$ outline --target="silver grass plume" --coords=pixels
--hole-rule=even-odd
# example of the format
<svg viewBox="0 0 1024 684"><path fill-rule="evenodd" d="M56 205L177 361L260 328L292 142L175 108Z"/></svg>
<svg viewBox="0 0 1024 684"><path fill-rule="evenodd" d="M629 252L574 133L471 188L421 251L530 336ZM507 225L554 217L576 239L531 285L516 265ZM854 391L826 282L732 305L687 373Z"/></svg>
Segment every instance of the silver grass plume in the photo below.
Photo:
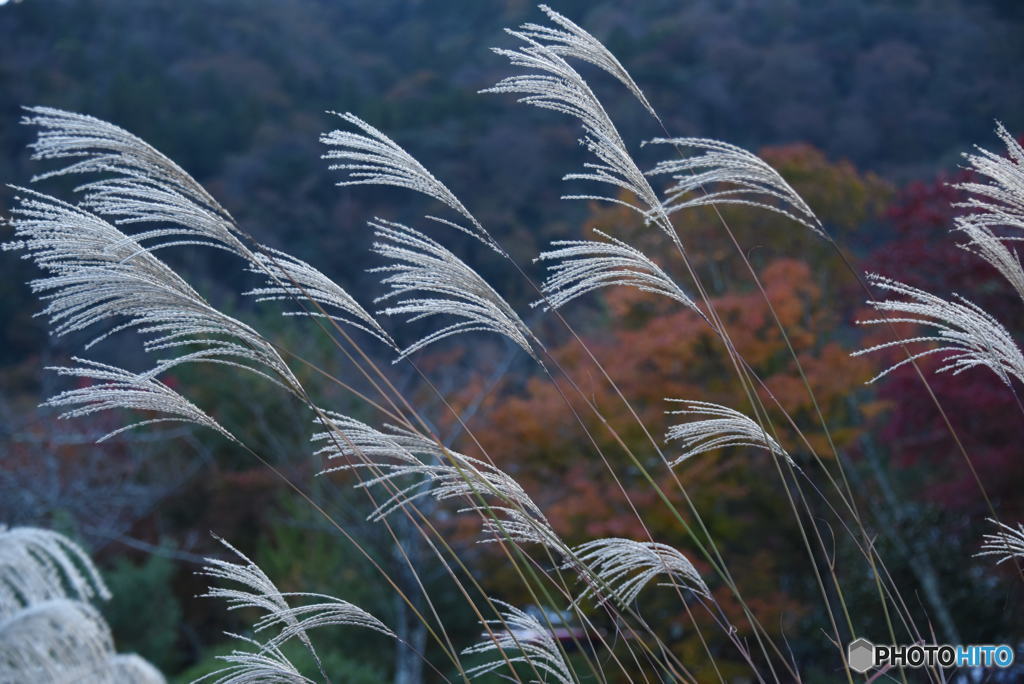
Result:
<svg viewBox="0 0 1024 684"><path fill-rule="evenodd" d="M527 663L539 672L549 675L560 684L575 684L575 680L550 630L534 617L510 604L496 599L491 599L493 603L502 607L501 619L488 620L487 624L494 627L485 635L485 639L463 650L462 655L480 654L498 651L506 655L489 662L467 669L466 674L474 678L490 673L505 667L510 663ZM540 681L531 679L531 684Z"/></svg>
<svg viewBox="0 0 1024 684"><path fill-rule="evenodd" d="M643 542L622 538L601 538L572 547L575 561L584 564L592 576L588 581L588 585L573 603L578 603L593 595L598 596L599 604L613 598L623 608L633 603L645 586L661 575L667 575L668 580L659 586L675 586L691 590L705 597L711 596L708 588L694 566L682 553L670 546L654 542ZM568 563L563 567L567 568L573 564Z"/></svg>
<svg viewBox="0 0 1024 684"><path fill-rule="evenodd" d="M25 682L56 683L84 681L115 684L163 684L164 678L152 665L135 654L116 654L109 628L98 611L87 602L93 599L110 599L110 594L88 555L70 539L53 531L30 527L6 528L0 524L0 679L4 682Z"/></svg>
<svg viewBox="0 0 1024 684"><path fill-rule="evenodd" d="M250 254L230 214L193 178L172 160L137 136L108 122L86 115L45 107L26 108L32 115L23 118L21 123L39 128L37 140L29 146L35 160L68 159L75 160L68 165L33 177L33 182L57 176L77 174L114 174L107 178L80 186L78 190L84 192L83 206L104 215L116 217L118 223L158 222L164 227L137 235L137 240L173 238L168 244L201 244L224 248L246 258Z"/></svg>
<svg viewBox="0 0 1024 684"><path fill-rule="evenodd" d="M207 565L198 573L214 580L231 582L242 585L244 589L217 587L210 587L204 597L225 600L230 611L240 608L257 608L276 621L278 616L287 628L296 628L299 622L289 613L290 606L284 595L262 569L224 539L215 536L216 539L244 563L239 563L209 557L205 559ZM305 631L299 630L296 634L320 665L319 657Z"/></svg>
<svg viewBox="0 0 1024 684"><path fill-rule="evenodd" d="M137 374L109 365L74 357L79 367L50 367L59 374L97 382L87 386L65 391L48 399L42 406L49 407L73 407L61 414L60 418L76 418L103 411L117 409L137 411L149 411L157 413L160 417L143 420L119 428L99 438L96 442L101 442L124 431L140 426L162 422L185 422L212 429L233 442L238 442L235 437L195 405L166 384L157 379L152 373Z"/></svg>
<svg viewBox="0 0 1024 684"><path fill-rule="evenodd" d="M323 672L322 663L307 633L309 629L326 626L354 626L371 629L393 637L394 633L376 618L354 604L327 595L308 593L282 593L264 572L255 563L225 540L216 538L243 562L234 562L213 558L206 558L207 565L199 573L211 579L235 583L242 588L211 587L203 597L222 599L227 602L229 610L244 608L255 608L265 613L253 626L255 633L276 627L277 634L260 645L255 664L261 668L269 664L275 667L283 664L278 656L281 646L290 639L297 637L309 651ZM245 664L244 651L231 654L243 660L227 660L236 666ZM313 603L291 606L288 599L313 599ZM221 672L230 673L234 670L230 666Z"/></svg>
<svg viewBox="0 0 1024 684"><path fill-rule="evenodd" d="M652 176L670 174L676 183L667 190L665 204L657 209L670 214L685 209L702 206L725 204L749 205L781 214L801 224L823 237L827 237L821 222L806 203L776 170L756 155L742 148L716 140L697 138L654 138L649 144L667 144L676 149L696 149L699 154L660 162L647 174Z"/></svg>
<svg viewBox="0 0 1024 684"><path fill-rule="evenodd" d="M364 610L353 604L329 595L302 592L283 594L288 598L311 599L316 602L290 607L286 610L266 615L254 625L254 630L258 632L271 627L280 626L280 632L266 643L279 646L293 637L303 638L307 630L323 626L353 626L374 630L391 637L395 636L394 632L379 620Z"/></svg>
<svg viewBox="0 0 1024 684"><path fill-rule="evenodd" d="M201 349L162 362L150 372L155 375L184 362L211 362L235 366L257 373L299 394L299 383L273 346L251 327L213 307L169 267L130 236L94 214L40 193L22 189L26 194L11 211L17 241L5 244L5 249L23 249L48 276L31 281L31 288L47 305L42 314L48 317L56 334L62 335L113 319L123 321L87 343L86 348L114 333L132 327L145 336L144 347L149 352L195 345Z"/></svg>
<svg viewBox="0 0 1024 684"><path fill-rule="evenodd" d="M390 185L415 191L441 202L470 222L470 228L450 221L444 223L474 237L503 256L507 255L486 230L451 191L411 155L385 134L353 114L332 112L348 123L360 129L361 133L337 130L322 134L320 141L332 148L321 158L340 161L328 167L332 170L347 172L347 180L337 182L338 186L367 185Z"/></svg>
<svg viewBox="0 0 1024 684"><path fill-rule="evenodd" d="M931 334L886 342L855 352L853 357L878 350L915 343L938 344L913 354L881 372L868 382L873 382L902 366L915 360L933 354L943 354L943 364L936 372L952 371L954 375L974 367L987 367L1009 386L1012 377L1024 383L1024 357L1009 332L995 319L975 304L956 294L953 301L946 300L922 290L876 274L869 274L868 278L875 286L905 298L868 302L876 311L896 313L885 318L857 321L861 324L886 324L894 322L911 323L933 329Z"/></svg>
<svg viewBox="0 0 1024 684"><path fill-rule="evenodd" d="M170 422L189 423L214 430L232 441L239 441L196 405L159 380L151 373L135 373L73 355L72 359L81 365L76 368L66 367L51 367L46 370L55 371L59 375L99 382L83 387L67 390L52 396L42 403L43 407L60 408L75 407L61 414L59 418L78 418L103 411L123 410L130 411L151 411L162 417L144 420L121 427L98 438L97 442L103 441L127 430L145 425Z"/></svg>
<svg viewBox="0 0 1024 684"><path fill-rule="evenodd" d="M998 531L984 535L981 550L975 556L999 556L997 564L1016 558L1024 558L1024 524L1018 523L1016 529L1008 525L989 518L989 521L998 526Z"/></svg>
<svg viewBox="0 0 1024 684"><path fill-rule="evenodd" d="M114 173L137 179L146 178L173 188L226 217L228 213L209 193L178 165L140 138L119 127L94 117L47 107L27 107L32 116L24 116L21 123L38 127L40 132L36 141L28 146L34 151L33 160L70 159L75 160L68 166L35 176L33 181L69 174L84 173Z"/></svg>
<svg viewBox="0 0 1024 684"><path fill-rule="evenodd" d="M670 426L666 434L666 442L680 441L684 452L667 465L673 467L693 456L721 448L741 446L763 449L795 466L791 457L761 426L744 414L724 406L708 402L692 400L666 399L671 402L679 402L685 407L681 410L667 411L668 415L686 415L703 416L707 418Z"/></svg>
<svg viewBox="0 0 1024 684"><path fill-rule="evenodd" d="M549 268L549 275L541 287L545 298L534 303L533 306L544 305L545 309L557 309L576 298L603 287L619 285L634 287L640 290L669 297L694 311L704 319L704 314L690 297L652 260L640 251L622 241L612 237L599 230L594 230L605 241L555 241L550 244L558 249L542 252L535 261L556 261Z"/></svg>
<svg viewBox="0 0 1024 684"><path fill-rule="evenodd" d="M0 620L0 673L4 682L27 682L54 683L76 681L110 682L112 678L111 658L114 654L114 647L109 627L95 608L84 602L61 598L31 604Z"/></svg>
<svg viewBox="0 0 1024 684"><path fill-rule="evenodd" d="M138 242L159 241L149 249L181 245L199 245L223 249L243 258L251 260L252 252L239 237L240 233L232 219L198 202L196 198L183 192L176 187L155 182L149 177L139 175L115 177L81 185L76 189L85 193L80 205L94 212L110 217L119 225L154 223L161 226L132 235Z"/></svg>
<svg viewBox="0 0 1024 684"><path fill-rule="evenodd" d="M505 29L509 34L526 44L517 49L492 48L495 53L507 57L512 65L524 69L526 73L505 78L494 86L480 92L519 95L520 102L566 114L580 121L584 129L584 136L581 142L598 160L584 164L586 172L567 174L563 180L590 180L625 190L639 198L640 205L613 196L595 195L568 195L563 199L586 199L622 204L641 214L647 220L655 219L661 229L678 240L661 207L661 202L642 171L637 167L613 122L596 96L582 77L559 53L559 47L541 44L527 32Z"/></svg>
<svg viewBox="0 0 1024 684"><path fill-rule="evenodd" d="M206 682L218 684L316 684L315 680L304 677L279 648L265 648L257 641L240 635L227 633L227 635L255 646L252 651L233 649L230 654L216 657L227 664L225 667L196 679L191 683Z"/></svg>
<svg viewBox="0 0 1024 684"><path fill-rule="evenodd" d="M313 441L325 444L316 453L330 459L346 459L345 464L326 469L322 474L355 469L369 469L373 475L355 486L363 488L387 484L396 485L388 491L390 495L367 518L378 521L419 498L429 496L438 501L466 498L470 504L458 512L477 511L484 515L483 529L485 540L504 539L541 544L564 556L567 549L535 502L510 475L486 462L443 448L431 439L395 426L385 426L386 433L353 419L333 412L325 411L326 422L320 418L315 421L328 430L313 435ZM499 500L499 505L487 505L480 502L483 498ZM404 484L404 478L416 478L411 484Z"/></svg>
<svg viewBox="0 0 1024 684"><path fill-rule="evenodd" d="M542 3L538 8L545 13L551 21L558 25L561 29L530 23L521 25L518 31L536 41L545 43L551 50L563 57L576 58L596 66L620 81L639 101L650 114L660 123L660 119L639 87L619 60L595 37L578 25Z"/></svg>
<svg viewBox="0 0 1024 684"><path fill-rule="evenodd" d="M957 229L968 237L968 242L959 246L974 254L991 265L1007 280L1022 299L1024 299L1024 269L1015 250L1008 249L1006 242L1016 238L998 237L991 227L972 215L955 217Z"/></svg>
<svg viewBox="0 0 1024 684"><path fill-rule="evenodd" d="M176 272L147 251L136 241L100 217L52 197L23 188L14 188L26 194L15 198L17 203L11 211L16 240L4 244L4 250L23 250L48 277L34 280L30 283L33 291L43 300L53 300L42 313L49 316L56 334L61 335L86 328L95 323L118 315L122 309L132 310L125 298L133 296L133 290L145 287L161 291L160 301L186 301L201 305L206 302ZM89 343L87 347L104 338L100 336Z"/></svg>
<svg viewBox="0 0 1024 684"><path fill-rule="evenodd" d="M956 205L970 210L968 214L956 218L957 228L968 236L969 241L963 247L980 257L998 270L1024 300L1024 271L1015 250L1008 249L1007 243L1024 240L1024 150L1000 122L995 131L1007 148L1006 157L978 148L977 153L964 155L971 170L987 182L966 182L955 184L956 188L971 193L969 199ZM1012 232L1005 235L1007 228Z"/></svg>
<svg viewBox="0 0 1024 684"><path fill-rule="evenodd" d="M1007 157L977 147L977 154L964 154L970 169L989 182L984 183L974 182L959 183L955 186L970 193L972 198L959 205L974 210L972 215L975 219L991 225L1003 225L1024 230L1024 150L1000 122L995 131L1007 148Z"/></svg>
<svg viewBox="0 0 1024 684"><path fill-rule="evenodd" d="M135 654L118 654L109 659L112 670L112 677L115 682L122 682L134 684L163 684L165 680L160 672L148 661Z"/></svg>
<svg viewBox="0 0 1024 684"><path fill-rule="evenodd" d="M552 527L545 517L538 515L520 503L518 506L485 505L463 508L458 512L477 511L485 515L481 529L482 536L480 543L507 541L536 544L543 546L563 557L568 556L569 550L565 543ZM580 572L585 572L585 569L577 567Z"/></svg>
<svg viewBox="0 0 1024 684"><path fill-rule="evenodd" d="M68 598L86 601L96 598L108 599L110 594L98 571L86 553L68 538L53 531L31 527L8 528L0 524L0 618L8 617L14 612L31 604L61 598Z"/></svg>
<svg viewBox="0 0 1024 684"><path fill-rule="evenodd" d="M368 223L374 230L375 240L371 250L393 263L369 271L387 274L382 281L391 291L376 299L377 303L398 300L381 312L389 316L409 315L408 323L434 316L449 316L462 320L429 333L400 351L399 360L439 340L461 333L479 331L493 332L509 339L540 363L531 343L532 334L508 303L477 273L463 261L439 243L418 231L398 223L377 219Z"/></svg>
<svg viewBox="0 0 1024 684"><path fill-rule="evenodd" d="M264 253L254 255L256 266L249 267L253 273L266 275L268 281L265 286L244 293L256 297L256 301L291 300L311 300L323 306L331 319L365 331L391 347L397 349L393 340L364 308L342 288L318 270L301 260L271 248L264 248ZM300 316L323 316L318 311L287 311L285 315ZM340 312L340 315L329 313L332 311Z"/></svg>
<svg viewBox="0 0 1024 684"><path fill-rule="evenodd" d="M337 307L348 316L335 319L352 324L386 341L376 323L348 293L315 268L282 252L260 245L251 250L232 216L193 178L171 160L140 138L116 126L89 116L37 106L28 110L37 116L23 118L23 123L37 126L42 130L33 145L35 159L71 158L77 161L69 166L37 176L34 181L57 175L85 173L114 174L110 177L79 186L76 190L83 193L82 207L112 219L119 226L134 224L156 224L154 228L134 233L131 237L148 251L176 245L206 246L226 250L248 262L249 268L269 279L268 290L276 290L268 299L304 299L308 296L321 304Z"/></svg>

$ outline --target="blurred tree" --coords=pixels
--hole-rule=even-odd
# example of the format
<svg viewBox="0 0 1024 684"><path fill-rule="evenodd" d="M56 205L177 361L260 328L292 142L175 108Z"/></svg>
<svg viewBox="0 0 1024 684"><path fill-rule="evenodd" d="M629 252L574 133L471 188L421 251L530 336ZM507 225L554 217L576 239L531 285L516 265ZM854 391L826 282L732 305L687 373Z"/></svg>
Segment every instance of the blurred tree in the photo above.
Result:
<svg viewBox="0 0 1024 684"><path fill-rule="evenodd" d="M163 671L173 671L179 664L180 651L176 648L181 617L181 609L172 586L175 570L174 563L167 558L154 554L137 564L123 557L118 559L112 567L104 572L104 578L114 598L103 606L103 611L118 643L123 650L140 654Z"/></svg>

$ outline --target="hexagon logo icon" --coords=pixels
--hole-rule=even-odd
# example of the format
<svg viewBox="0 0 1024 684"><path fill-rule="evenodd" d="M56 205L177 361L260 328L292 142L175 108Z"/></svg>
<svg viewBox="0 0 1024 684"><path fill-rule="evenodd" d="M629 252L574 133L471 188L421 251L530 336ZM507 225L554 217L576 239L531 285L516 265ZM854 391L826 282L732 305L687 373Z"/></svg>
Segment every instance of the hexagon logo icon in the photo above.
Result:
<svg viewBox="0 0 1024 684"><path fill-rule="evenodd" d="M861 674L865 673L874 666L874 645L870 642L863 638L859 638L848 644L848 662L851 669L855 672Z"/></svg>

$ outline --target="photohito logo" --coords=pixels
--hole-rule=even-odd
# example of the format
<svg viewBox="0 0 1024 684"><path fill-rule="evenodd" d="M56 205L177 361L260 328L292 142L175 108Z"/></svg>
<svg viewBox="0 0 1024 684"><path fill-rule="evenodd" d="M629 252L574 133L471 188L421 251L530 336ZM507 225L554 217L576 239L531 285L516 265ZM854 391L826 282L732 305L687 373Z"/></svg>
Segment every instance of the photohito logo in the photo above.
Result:
<svg viewBox="0 0 1024 684"><path fill-rule="evenodd" d="M985 667L1008 668L1013 664L1015 657L1014 649L1007 645L959 645L937 644L887 645L876 645L863 638L859 638L848 644L848 662L851 669L856 672L862 674L875 667L885 666L918 668L936 666L944 668L961 667Z"/></svg>

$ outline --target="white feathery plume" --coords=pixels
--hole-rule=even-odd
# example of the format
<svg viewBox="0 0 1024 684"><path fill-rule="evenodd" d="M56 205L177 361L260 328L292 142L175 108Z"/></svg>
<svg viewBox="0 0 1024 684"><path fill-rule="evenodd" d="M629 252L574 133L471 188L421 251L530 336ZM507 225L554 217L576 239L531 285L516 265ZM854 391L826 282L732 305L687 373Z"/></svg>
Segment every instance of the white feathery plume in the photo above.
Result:
<svg viewBox="0 0 1024 684"><path fill-rule="evenodd" d="M271 614L286 611L290 606L271 579L250 559L224 539L214 535L215 539L244 562L240 563L211 557L204 558L206 564L197 574L214 579L232 582L243 585L247 589L232 589L220 587L210 587L205 597L226 600L230 610L241 608L256 608Z"/></svg>
<svg viewBox="0 0 1024 684"><path fill-rule="evenodd" d="M390 336L383 330L377 322L353 297L321 272L303 261L279 251L264 247L264 253L253 255L257 265L249 268L254 273L267 275L268 281L264 287L254 289L244 294L255 296L257 301L292 300L311 300L330 310L338 310L342 315L326 314L332 319L365 331L393 348L397 348ZM303 316L323 316L318 311L289 311L284 315Z"/></svg>
<svg viewBox="0 0 1024 684"><path fill-rule="evenodd" d="M195 679L192 683L209 682L216 684L316 684L315 680L304 677L279 648L264 648L258 641L236 634L226 633L227 635L256 646L255 652L234 649L230 654L216 657L228 664L224 668Z"/></svg>
<svg viewBox="0 0 1024 684"><path fill-rule="evenodd" d="M10 616L0 619L0 673L4 682L102 682L111 680L111 658L114 654L112 637L108 626L96 609L84 602L66 599L52 599L29 605Z"/></svg>
<svg viewBox="0 0 1024 684"><path fill-rule="evenodd" d="M395 636L394 632L375 617L356 605L332 596L313 593L285 593L284 598L314 599L318 602L293 607L266 615L253 625L256 632L279 625L282 630L264 645L279 646L293 637L297 636L304 639L307 630L323 626L353 626L374 630L391 637Z"/></svg>
<svg viewBox="0 0 1024 684"><path fill-rule="evenodd" d="M600 604L613 597L622 607L633 603L644 587L660 575L667 575L669 580L658 586L674 586L689 589L705 597L711 596L708 588L694 566L682 553L670 546L654 542L641 542L623 538L603 538L584 543L573 548L574 560L584 565L592 577L587 580L588 587L573 602L578 603L591 595L598 595ZM566 563L565 569L576 563Z"/></svg>
<svg viewBox="0 0 1024 684"><path fill-rule="evenodd" d="M241 608L256 608L265 612L264 620L269 617L272 623L283 623L284 627L295 630L291 635L298 636L302 642L322 668L321 662L307 634L299 625L298 621L289 611L291 607L283 594L259 566L225 540L215 535L216 539L244 562L238 563L209 557L205 559L207 564L197 573L216 580L232 582L242 585L244 589L217 587L210 587L204 597L226 600L229 611Z"/></svg>
<svg viewBox="0 0 1024 684"><path fill-rule="evenodd" d="M152 223L161 226L132 235L140 244L152 240L160 242L147 248L154 249L178 245L207 246L225 250L250 261L253 253L240 238L241 234L232 218L213 209L173 185L160 183L149 177L130 175L125 175L84 184L75 189L85 193L80 205L99 214L111 217L117 225Z"/></svg>
<svg viewBox="0 0 1024 684"><path fill-rule="evenodd" d="M475 678L495 671L514 663L527 663L538 671L550 676L560 684L575 684L575 680L550 630L534 617L510 604L496 599L491 599L494 603L503 607L502 619L488 620L487 624L496 627L485 634L485 639L463 650L464 655L488 653L492 651L499 651L506 655L489 662L467 669L465 674Z"/></svg>
<svg viewBox="0 0 1024 684"><path fill-rule="evenodd" d="M310 593L282 593L264 572L255 563L225 540L215 537L228 549L241 559L241 563L206 557L207 564L199 574L215 579L239 584L244 588L211 587L203 597L223 599L227 602L229 610L241 608L257 608L265 613L254 625L254 631L259 632L272 628L279 628L278 633L261 645L259 656L273 655L287 641L294 637L298 637L312 655L323 673L322 664L306 630L324 626L355 626L371 629L393 637L394 633L379 620L354 604L326 595ZM315 599L314 603L297 606L289 605L289 599ZM261 657L258 664L265 664Z"/></svg>
<svg viewBox="0 0 1024 684"><path fill-rule="evenodd" d="M1011 285L1022 299L1024 299L1024 270L1015 250L1010 250L1005 243L1012 238L998 237L989 226L970 215L955 218L957 229L967 235L969 241L959 246L976 255L994 267Z"/></svg>
<svg viewBox="0 0 1024 684"><path fill-rule="evenodd" d="M108 599L110 594L96 568L86 553L68 538L53 531L31 527L7 528L0 524L0 620L29 605L50 600L66 598L87 601L95 598Z"/></svg>
<svg viewBox="0 0 1024 684"><path fill-rule="evenodd" d="M964 154L970 169L987 182L962 182L953 186L971 194L968 200L956 205L968 209L970 213L956 218L957 228L968 236L970 242L961 246L982 258L998 270L1024 299L1024 270L1015 251L1011 251L1005 243L1024 240L1024 175L1024 150L1000 122L995 131L1008 149L1005 157L980 148L976 154ZM1007 228L1013 232L1008 235L1003 234Z"/></svg>
<svg viewBox="0 0 1024 684"><path fill-rule="evenodd" d="M396 486L388 491L390 496L367 517L376 522L421 497L430 496L439 501L468 497L471 504L459 512L476 511L484 514L483 530L486 542L501 539L542 544L564 555L567 549L535 502L511 476L491 464L442 447L431 439L395 426L386 426L387 434L351 418L325 410L326 422L318 418L315 422L328 430L314 435L312 441L326 444L315 452L330 459L346 459L347 463L324 470L321 474L359 468L373 470L374 476L357 484L357 489L392 483ZM502 505L486 505L482 498L497 498ZM407 477L417 478L411 485L400 481Z"/></svg>
<svg viewBox="0 0 1024 684"><path fill-rule="evenodd" d="M412 432L390 425L385 426L388 432L382 432L364 423L334 412L324 411L325 420L317 418L315 422L328 430L313 435L312 441L325 444L315 452L330 460L344 459L347 463L324 470L321 474L360 468L375 471L375 476L360 482L356 487L365 488L395 482L409 475L418 478L413 484L400 486L368 516L369 520L378 521L421 497L431 496L440 501L463 496L490 496L495 494L516 502L525 501L532 505L527 496L511 478L488 464L449 450L443 450L436 442Z"/></svg>
<svg viewBox="0 0 1024 684"><path fill-rule="evenodd" d="M652 260L640 251L627 244L596 229L595 232L606 241L555 241L551 243L555 249L541 253L536 260L558 261L549 267L549 274L542 287L545 298L533 303L533 306L544 305L545 309L558 308L578 297L603 287L618 285L628 286L674 299L704 317L694 301Z"/></svg>
<svg viewBox="0 0 1024 684"><path fill-rule="evenodd" d="M639 101L650 114L660 123L660 119L639 87L619 60L595 37L578 25L546 5L541 4L538 8L545 13L551 21L558 25L561 29L530 23L521 25L518 31L538 42L543 42L553 51L561 56L579 59L598 67L621 82Z"/></svg>
<svg viewBox="0 0 1024 684"><path fill-rule="evenodd" d="M36 159L69 158L78 160L69 166L38 176L34 180L65 174L86 173L115 174L110 177L79 186L77 190L84 193L81 207L113 219L117 225L152 223L158 227L133 234L132 239L148 251L176 245L202 245L226 250L247 261L251 269L270 278L275 298L305 299L303 290L308 283L311 290L305 294L323 296L327 299L315 301L339 307L350 316L336 319L353 324L379 337L379 327L343 289L310 265L260 244L251 250L243 240L244 235L228 212L193 178L171 160L141 139L116 126L92 117L48 108L29 108L36 116L23 118L23 123L39 126L41 133L33 145Z"/></svg>
<svg viewBox="0 0 1024 684"><path fill-rule="evenodd" d="M122 432L139 426L161 422L186 422L213 429L228 439L237 442L235 437L199 408L150 373L137 374L109 365L73 357L80 367L50 367L59 374L99 382L84 387L65 391L47 400L42 405L48 407L73 407L61 414L60 418L75 418L106 410L119 409L149 411L157 413L160 417L140 421L119 428L101 437L96 441L101 442Z"/></svg>
<svg viewBox="0 0 1024 684"><path fill-rule="evenodd" d="M77 190L86 192L83 205L102 214L118 217L118 223L158 222L165 225L161 229L150 231L138 237L139 242L154 238L175 238L170 244L203 244L225 248L245 258L250 254L230 214L191 176L172 160L137 136L108 122L86 115L45 107L26 108L32 115L23 118L21 123L39 128L37 140L30 145L35 160L68 159L75 160L67 166L33 177L33 182L56 176L76 174L111 174L115 176L80 186Z"/></svg>
<svg viewBox="0 0 1024 684"><path fill-rule="evenodd" d="M110 594L90 558L78 545L59 533L32 527L6 528L0 524L0 682L57 682L84 681L164 684L164 679L152 665L135 655L120 656L115 653L109 628L99 613L87 602L92 599L110 599Z"/></svg>
<svg viewBox="0 0 1024 684"><path fill-rule="evenodd" d="M418 231L398 223L377 219L369 224L374 230L373 251L393 263L369 271L388 274L381 282L390 287L390 292L378 298L376 302L399 300L381 312L389 316L409 314L409 323L433 316L451 316L461 320L428 334L402 350L397 361L441 339L465 332L486 331L505 336L540 362L530 340L532 334L508 303L477 273L463 261L439 243ZM427 295L401 298L414 293Z"/></svg>
<svg viewBox="0 0 1024 684"><path fill-rule="evenodd" d="M540 518L542 513L525 491L507 474L486 462L441 447L436 441L396 426L386 425L387 434L361 422L331 411L323 411L325 419L317 418L315 423L328 429L313 435L312 441L325 444L315 452L329 459L344 459L351 462L325 470L322 474L357 468L376 469L380 474L357 485L360 489L392 481L407 475L422 476L422 480L395 493L370 514L369 519L379 520L420 497L430 495L440 501L463 496L496 496L515 505L523 507Z"/></svg>
<svg viewBox="0 0 1024 684"><path fill-rule="evenodd" d="M143 178L175 188L180 192L226 217L228 213L207 191L178 165L140 138L119 127L94 117L47 107L27 107L32 116L24 116L21 123L38 127L40 132L36 141L28 146L34 151L33 160L69 159L76 160L68 166L35 176L33 181L69 174L84 173L116 173L131 178Z"/></svg>
<svg viewBox="0 0 1024 684"><path fill-rule="evenodd" d="M353 114L332 112L363 132L357 133L349 131L335 130L321 136L321 142L332 148L321 157L328 160L341 160L328 168L347 172L347 180L339 182L338 186L367 185L390 185L415 191L437 200L452 209L470 222L470 228L448 221L444 223L474 237L503 256L505 252L452 192L411 155L395 142L383 133Z"/></svg>
<svg viewBox="0 0 1024 684"><path fill-rule="evenodd" d="M494 52L509 59L512 65L524 69L527 73L508 77L483 92L515 94L521 96L518 101L565 114L578 119L584 127L584 136L581 142L597 159L597 163L589 162L584 165L586 172L567 174L563 180L588 180L606 184L628 191L640 199L640 205L613 196L591 195L567 195L564 199L583 199L605 201L624 205L641 214L647 220L656 219L660 228L672 237L677 239L655 192L630 155L613 122L582 76L559 54L557 46L544 45L526 33L507 29L507 33L526 43L517 50L493 48Z"/></svg>
<svg viewBox="0 0 1024 684"><path fill-rule="evenodd" d="M1024 150L1002 124L998 122L996 132L1007 148L1007 156L1002 156L978 147L976 154L964 154L971 170L989 182L961 182L954 187L968 192L972 195L967 201L958 205L975 210L971 213L974 219L988 225L1000 225L1024 230Z"/></svg>
<svg viewBox="0 0 1024 684"><path fill-rule="evenodd" d="M165 680L162 674L148 661L135 654L116 654L110 659L111 677L114 684L163 684Z"/></svg>
<svg viewBox="0 0 1024 684"><path fill-rule="evenodd" d="M687 148L698 150L700 154L662 161L647 173L653 175L671 174L675 184L668 189L664 206L657 209L670 214L687 208L720 204L749 205L784 215L822 236L827 237L821 222L806 203L777 171L756 155L742 148L716 140L697 138L655 138L649 144L670 144L676 149Z"/></svg>
<svg viewBox="0 0 1024 684"><path fill-rule="evenodd" d="M143 345L148 352L196 345L201 349L161 363L149 373L154 375L181 363L203 361L237 366L259 374L297 393L302 391L297 380L273 346L251 327L213 308L176 273L132 238L100 217L66 203L30 190L21 190L28 194L11 210L17 241L4 246L8 249L23 249L48 276L31 281L32 290L48 303L42 314L49 317L55 333L61 335L116 318L124 321L91 341L87 347L118 331L133 327L147 337Z"/></svg>
<svg viewBox="0 0 1024 684"><path fill-rule="evenodd" d="M484 514L481 530L482 536L480 543L490 543L508 540L519 543L539 544L564 557L568 554L569 549L547 520L536 508L532 501L527 502L515 501L518 507L506 506L482 505L460 509L459 512L476 511Z"/></svg>
<svg viewBox="0 0 1024 684"><path fill-rule="evenodd" d="M588 134L616 147L623 147L622 139L612 121L598 99L584 79L552 47L541 44L524 32L506 29L508 34L522 41L525 45L516 49L492 48L493 52L509 59L511 65L525 70L529 73L506 77L490 88L480 91L486 93L521 95L519 102L562 113L579 120Z"/></svg>
<svg viewBox="0 0 1024 684"><path fill-rule="evenodd" d="M999 531L983 535L984 542L976 556L1000 556L996 563L1000 564L1014 558L1024 558L1024 524L1018 523L1016 529L1008 525L989 518L989 521L998 526Z"/></svg>
<svg viewBox="0 0 1024 684"><path fill-rule="evenodd" d="M666 442L679 440L685 452L667 464L673 467L695 455L727 447L743 446L764 449L796 466L794 462L783 448L754 421L744 414L724 406L704 401L672 399L665 401L678 402L684 406L682 410L668 411L668 415L684 415L707 416L707 418L671 426L666 433Z"/></svg>
<svg viewBox="0 0 1024 684"><path fill-rule="evenodd" d="M113 225L96 215L47 195L23 188L14 188L26 195L15 197L17 203L11 211L16 240L4 244L4 250L25 250L24 258L33 260L37 266L52 277L32 281L33 292L40 293L67 290L65 297L44 296L58 300L43 312L50 316L52 324L61 323L54 332L61 334L81 329L112 315L111 310L120 306L100 308L100 304L116 296L116 291L95 293L104 283L101 277L124 280L123 289L133 289L128 284L132 279L167 291L165 296L201 302L202 298L174 271ZM86 279L95 274L94 283Z"/></svg>
<svg viewBox="0 0 1024 684"><path fill-rule="evenodd" d="M931 354L943 354L943 364L936 372L952 371L953 375L978 366L988 367L1008 386L1012 377L1024 383L1024 357L1009 332L995 319L979 307L961 296L954 294L955 301L946 300L919 289L876 274L869 274L868 278L875 286L906 298L867 302L879 312L895 312L896 316L857 322L861 324L879 324L895 322L910 323L934 329L932 334L887 342L855 352L853 357L878 350L913 343L935 343L939 344L916 353L884 370L868 382L873 382L905 364Z"/></svg>

